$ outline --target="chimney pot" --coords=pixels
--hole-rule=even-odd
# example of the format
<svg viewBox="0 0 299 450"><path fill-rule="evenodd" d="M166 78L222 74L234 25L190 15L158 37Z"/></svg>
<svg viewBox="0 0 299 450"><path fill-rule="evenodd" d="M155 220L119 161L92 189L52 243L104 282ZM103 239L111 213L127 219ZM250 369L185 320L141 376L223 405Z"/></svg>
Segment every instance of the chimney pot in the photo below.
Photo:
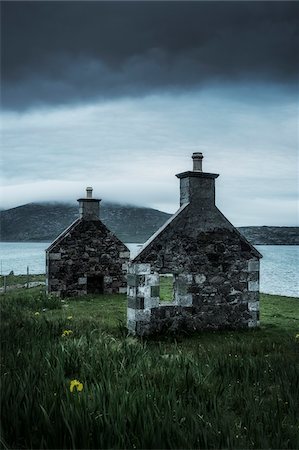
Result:
<svg viewBox="0 0 299 450"><path fill-rule="evenodd" d="M86 198L90 198L90 199L92 198L92 194L93 188L91 187L87 187L86 190Z"/></svg>
<svg viewBox="0 0 299 450"><path fill-rule="evenodd" d="M203 154L200 152L194 152L192 156L193 162L193 171L196 172L202 172L202 166Z"/></svg>

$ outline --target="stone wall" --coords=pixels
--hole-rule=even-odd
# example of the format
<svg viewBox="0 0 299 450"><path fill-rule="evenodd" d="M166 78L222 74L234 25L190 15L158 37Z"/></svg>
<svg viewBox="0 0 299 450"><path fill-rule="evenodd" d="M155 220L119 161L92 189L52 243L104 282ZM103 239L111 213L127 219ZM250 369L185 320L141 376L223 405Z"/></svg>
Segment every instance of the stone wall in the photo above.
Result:
<svg viewBox="0 0 299 450"><path fill-rule="evenodd" d="M186 227L169 226L137 257L129 268L128 279L128 311L127 322L129 331L138 335L148 335L157 333L211 329L254 327L259 324L259 259L250 246L234 229L217 228L212 231L199 232L193 235L186 233ZM159 294L159 278L162 273L174 274L174 298L170 303L161 302Z"/></svg>
<svg viewBox="0 0 299 450"><path fill-rule="evenodd" d="M147 335L166 332L175 332L183 330L192 331L206 329L237 328L258 326L259 320L259 252L242 236L217 208L215 202L215 180L219 174L202 172L202 162L203 156L200 151L192 154L193 164L193 171L182 172L176 175L180 180L180 208L167 222L146 244L129 268L128 283L128 329L133 333L139 335ZM164 303L160 274L172 274L173 287L168 304Z"/></svg>
<svg viewBox="0 0 299 450"><path fill-rule="evenodd" d="M107 228L100 220L78 220L65 234L63 237L57 239L49 248L46 255L47 277L47 286L48 292L62 297L84 295L88 293L88 277L102 277L103 281L103 293L125 293L127 285L126 276L130 253L126 246L111 232Z"/></svg>

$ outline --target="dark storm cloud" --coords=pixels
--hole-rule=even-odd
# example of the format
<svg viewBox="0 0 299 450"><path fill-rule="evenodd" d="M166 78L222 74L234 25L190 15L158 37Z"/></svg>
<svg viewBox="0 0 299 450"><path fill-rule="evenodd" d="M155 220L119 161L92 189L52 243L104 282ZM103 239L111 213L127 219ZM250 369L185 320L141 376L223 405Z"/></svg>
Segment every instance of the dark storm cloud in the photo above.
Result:
<svg viewBox="0 0 299 450"><path fill-rule="evenodd" d="M29 2L4 2L2 4L2 101L5 108L18 109L41 103L46 104L88 100L92 98L126 95L138 95L157 89L188 89L204 83L240 81L261 82L274 82L293 85L297 82L298 66L297 62L298 40L297 28L299 5L294 2Z"/></svg>

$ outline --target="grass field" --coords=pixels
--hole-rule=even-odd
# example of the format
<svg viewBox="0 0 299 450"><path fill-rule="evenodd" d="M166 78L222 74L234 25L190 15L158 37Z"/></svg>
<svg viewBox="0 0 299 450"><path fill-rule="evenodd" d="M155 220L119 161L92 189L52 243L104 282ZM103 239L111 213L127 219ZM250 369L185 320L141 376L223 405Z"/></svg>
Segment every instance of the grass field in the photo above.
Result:
<svg viewBox="0 0 299 450"><path fill-rule="evenodd" d="M26 290L15 290L1 296L1 438L2 448L30 449L157 448L298 448L299 434L298 402L299 396L299 339L295 337L299 332L299 299L266 295L261 295L261 329L238 332L209 332L147 341L128 336L125 329L126 313L126 299L123 295L90 297L62 301L45 295L39 288Z"/></svg>

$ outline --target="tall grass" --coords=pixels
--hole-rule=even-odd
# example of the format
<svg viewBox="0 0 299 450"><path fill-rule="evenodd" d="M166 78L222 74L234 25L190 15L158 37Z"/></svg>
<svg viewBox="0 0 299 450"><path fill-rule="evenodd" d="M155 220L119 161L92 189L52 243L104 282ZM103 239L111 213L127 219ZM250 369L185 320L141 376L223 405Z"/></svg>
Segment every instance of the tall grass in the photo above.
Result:
<svg viewBox="0 0 299 450"><path fill-rule="evenodd" d="M69 449L90 448L298 448L298 416L299 381L298 374L298 344L293 333L278 329L276 335L272 327L264 330L239 333L204 333L175 340L141 341L126 335L122 324L116 321L104 329L93 316L88 318L87 310L96 308L91 299L85 302L85 313L78 312L85 301L69 302L70 307L50 311L49 304L54 308L62 305L36 292L29 302L16 295L1 299L2 316L1 409L2 414L1 431L2 446L9 448ZM111 295L108 308L120 308L125 314L125 297ZM82 392L70 391L70 382L75 378L84 384ZM72 334L62 337L63 331L72 329ZM73 316L68 316L71 307Z"/></svg>

